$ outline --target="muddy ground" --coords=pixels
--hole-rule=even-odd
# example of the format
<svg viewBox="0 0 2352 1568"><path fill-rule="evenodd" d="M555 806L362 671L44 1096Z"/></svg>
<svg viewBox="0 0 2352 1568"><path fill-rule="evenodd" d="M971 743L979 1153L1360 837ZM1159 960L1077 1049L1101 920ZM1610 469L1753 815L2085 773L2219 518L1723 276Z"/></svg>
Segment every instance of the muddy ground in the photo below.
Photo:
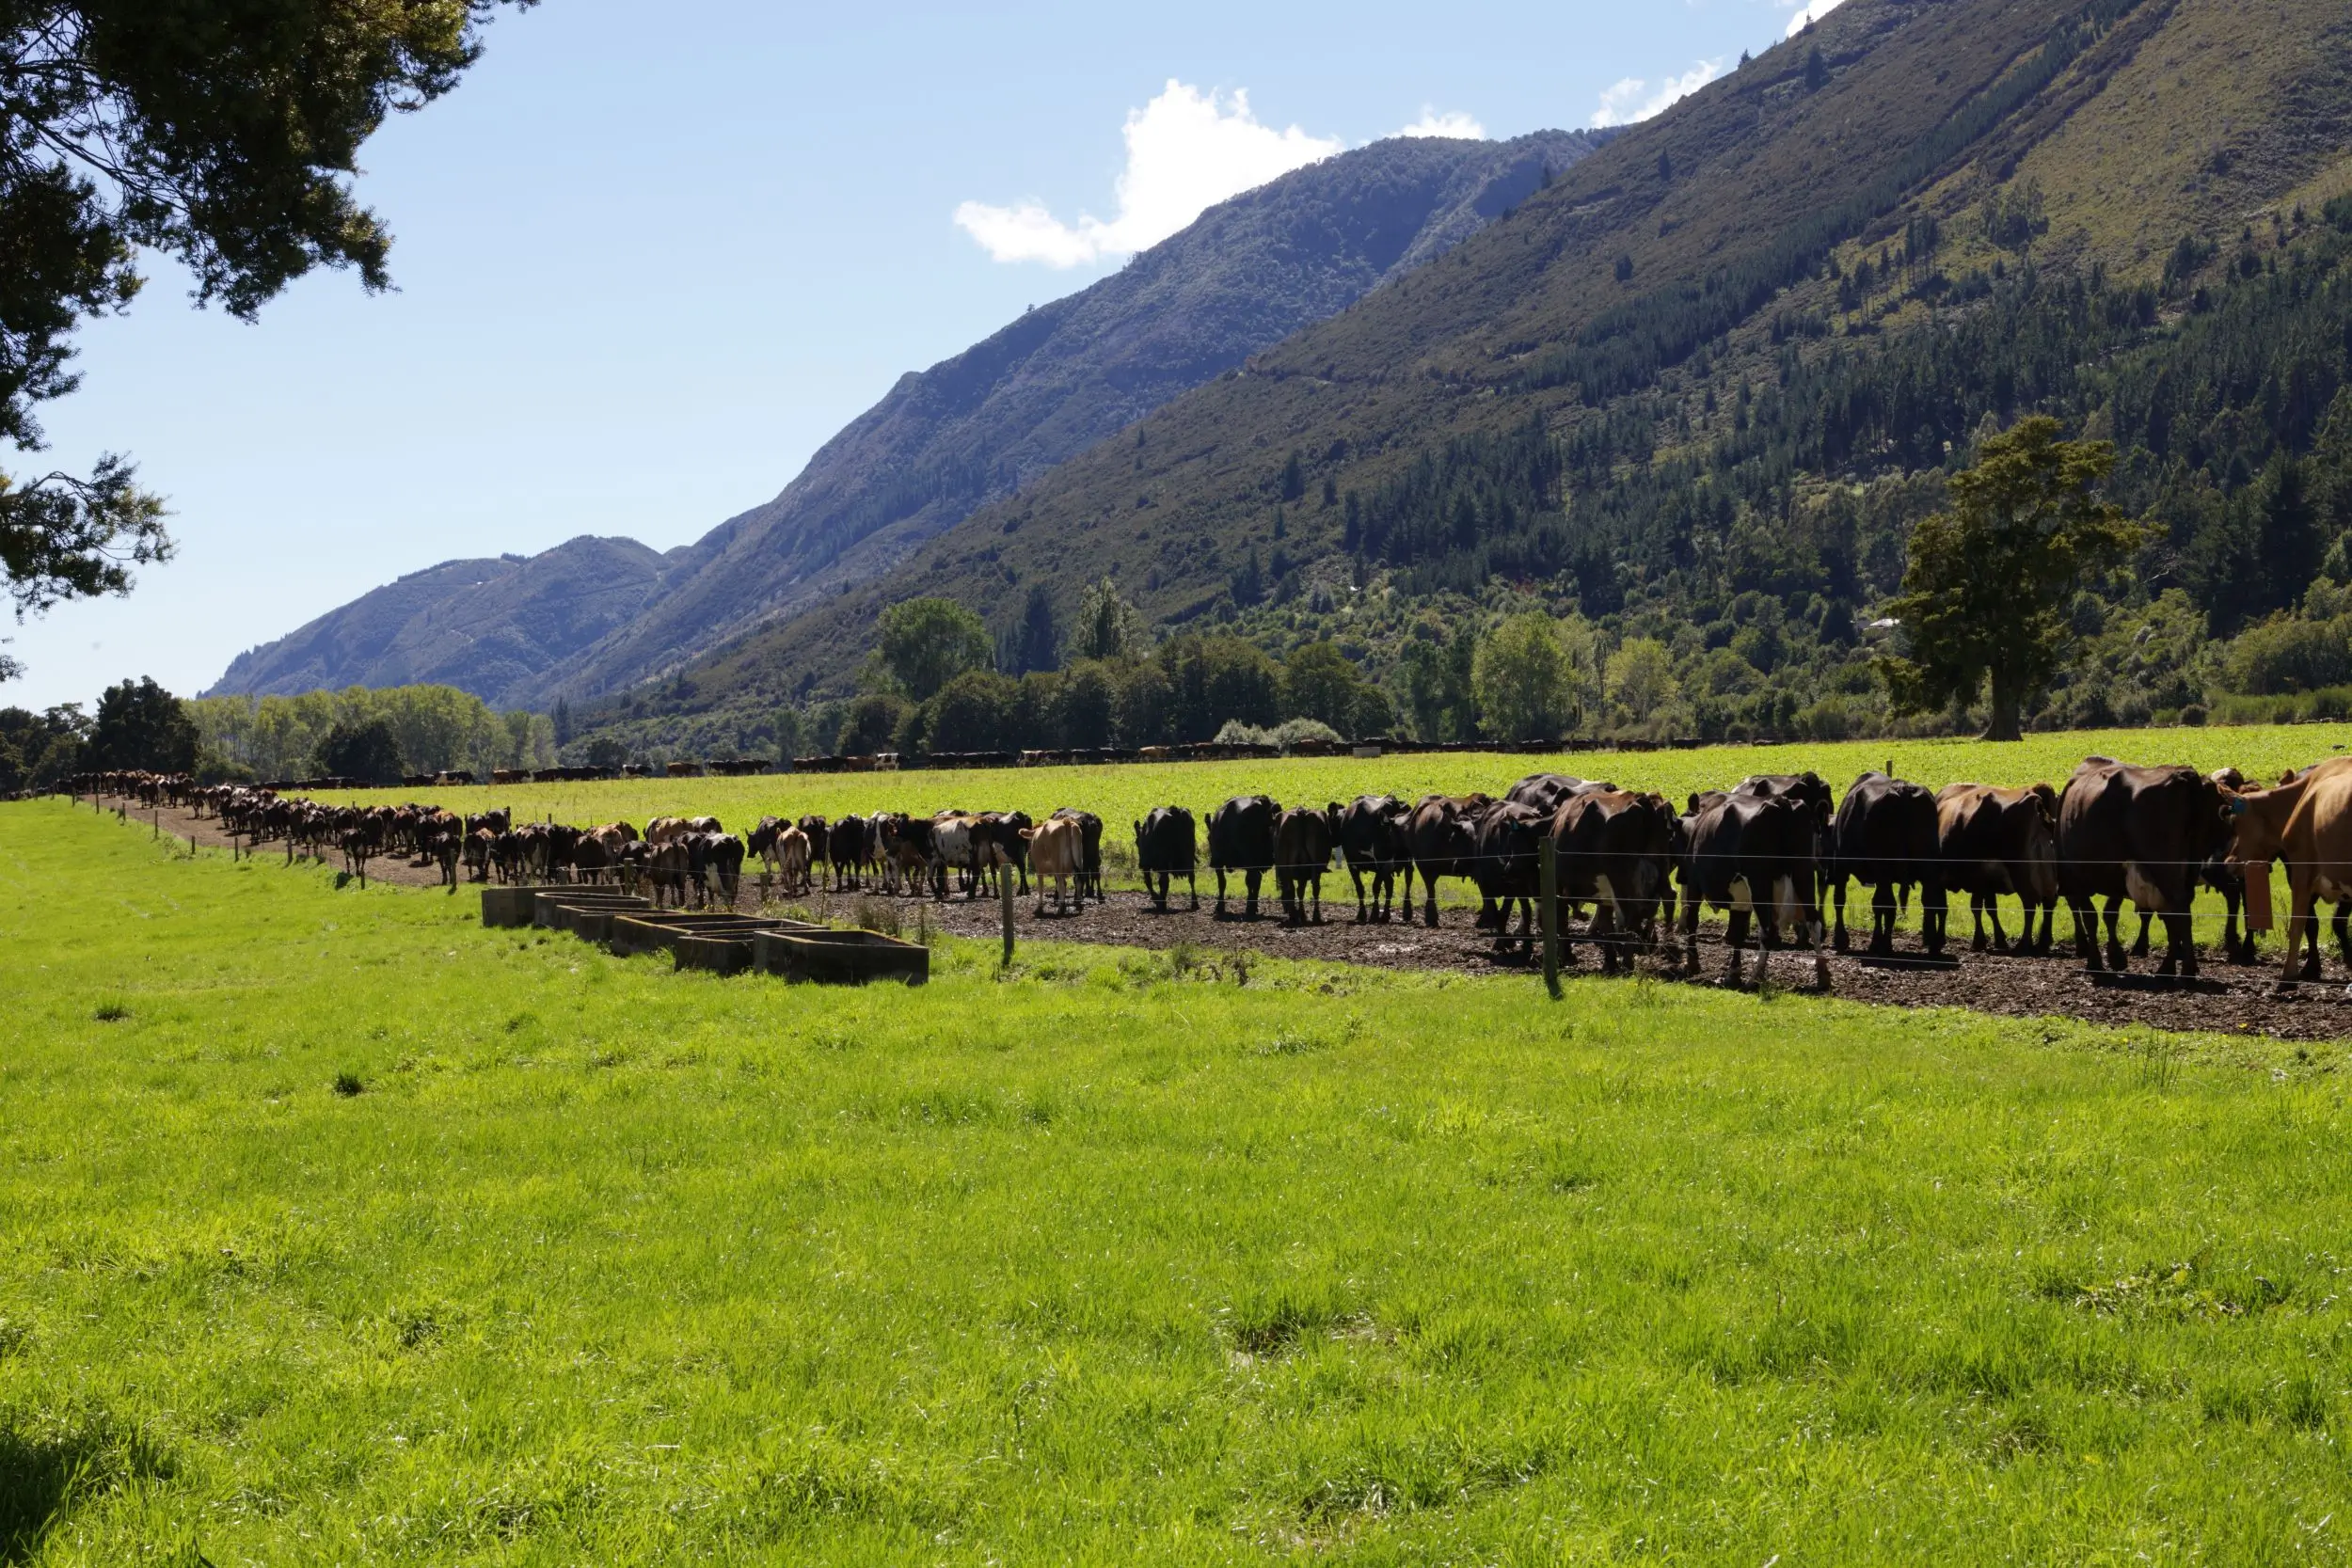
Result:
<svg viewBox="0 0 2352 1568"><path fill-rule="evenodd" d="M1958 962L1923 963L1914 939L1901 940L1894 964L1833 954L1830 990L1846 999L1899 1006L1947 1006L2014 1017L2058 1016L2171 1030L2256 1034L2289 1039L2333 1039L2352 1036L2352 984L2330 942L2326 980L2276 994L2278 937L2268 937L2259 965L2233 968L2209 945L2201 976L2190 987L2158 979L2153 958L2136 960L2129 974L2094 981L2073 956L2070 922L2059 921L2058 946L2046 959L1973 954L1957 945ZM1017 933L1024 939L1087 942L1156 949L1248 950L1282 958L1340 961L1380 968L1531 974L1525 958L1495 955L1490 935L1475 930L1468 909L1443 909L1439 925L1357 924L1355 901L1344 873L1326 879L1325 924L1284 925L1269 877L1258 919L1239 918L1240 898L1231 899L1232 918L1214 913L1214 879L1204 877L1200 910L1193 911L1181 886L1165 914L1136 892L1112 891L1105 904L1088 903L1084 914L1037 917L1034 897L1017 903ZM957 935L993 939L1001 932L1001 911L993 899L883 899L908 932L921 921ZM215 849L230 845L217 822L167 808L157 815L133 804L125 821ZM369 865L370 880L429 888L439 886L437 869L383 858ZM1785 951L1771 957L1772 982L1794 990L1810 990L1814 968L1807 955ZM865 894L827 893L791 900L827 918L854 918L865 910ZM1702 930L1699 983L1719 983L1728 958L1718 930ZM1598 951L1578 942L1571 975L1598 975ZM1639 961L1642 972L1663 979L1676 975L1664 951ZM260 859L284 861L283 845L263 846ZM1746 982L1756 976L1751 953Z"/></svg>

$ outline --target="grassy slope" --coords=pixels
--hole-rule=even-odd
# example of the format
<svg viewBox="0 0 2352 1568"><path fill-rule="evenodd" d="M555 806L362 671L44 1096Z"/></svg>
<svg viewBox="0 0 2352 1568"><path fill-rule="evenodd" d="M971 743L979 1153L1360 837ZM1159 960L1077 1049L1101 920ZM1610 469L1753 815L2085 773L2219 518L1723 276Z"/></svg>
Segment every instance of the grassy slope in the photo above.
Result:
<svg viewBox="0 0 2352 1568"><path fill-rule="evenodd" d="M2352 1164L2337 1052L2124 1038L2094 1030L1595 982L1547 1007L1522 984L1254 968L1247 983L1176 977L1138 957L1041 949L1009 985L958 951L926 991L831 992L678 976L529 934L484 932L445 900L249 863L172 862L108 821L39 803L0 807L0 920L12 982L0 1043L0 1533L10 1561L112 1563L199 1546L208 1561L1210 1561L1343 1550L1351 1560L2340 1560L2346 1507L2340 1269Z"/></svg>
<svg viewBox="0 0 2352 1568"><path fill-rule="evenodd" d="M1152 616L1173 617L1215 595L1252 544L1270 551L1274 478L1294 447L1311 458L1309 483L1369 490L1454 434L1578 417L1573 391L1518 392L1511 378L1603 311L1651 292L1668 293L1766 248L1792 224L1861 190L1969 99L2033 52L2074 6L2038 0L1922 6L1854 0L1814 29L1620 138L1454 254L1258 357L1248 373L1204 387L971 520L866 591L721 652L696 674L704 704L773 703L807 669L836 679L854 668L882 604L935 592L1006 613L1028 583L1043 578L1066 595L1109 568ZM2004 180L2042 183L2051 223L2044 261L2103 261L2117 276L2152 277L2184 231L2232 241L2271 203L2328 196L2344 184L2352 103L2344 17L2310 0L2145 0L2050 89L1845 253L1847 264L1883 244L1914 211L1937 213L1952 244L1938 260L1954 276L1996 258L1976 233L1977 204ZM1773 373L1765 310L1731 337L1712 378L1723 393ZM1340 515L1311 503L1293 510L1290 551L1304 561L1338 545ZM1809 96L1801 89L1806 53L1818 43L1836 66L1831 85ZM1815 310L1835 289L1800 283L1788 303ZM1617 256L1635 261L1633 284L1615 281ZM1888 320L1898 329L1927 320L1916 308Z"/></svg>

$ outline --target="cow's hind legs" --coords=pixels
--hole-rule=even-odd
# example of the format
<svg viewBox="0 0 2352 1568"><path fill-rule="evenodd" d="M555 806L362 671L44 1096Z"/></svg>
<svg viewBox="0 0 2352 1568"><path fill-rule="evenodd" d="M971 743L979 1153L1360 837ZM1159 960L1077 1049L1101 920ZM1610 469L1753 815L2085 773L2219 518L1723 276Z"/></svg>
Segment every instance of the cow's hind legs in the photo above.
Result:
<svg viewBox="0 0 2352 1568"><path fill-rule="evenodd" d="M2107 898L2105 913L2107 956L2109 967L2120 973L2125 971L2128 967L2125 952L2121 942L2119 927L2123 898L2120 894Z"/></svg>
<svg viewBox="0 0 2352 1568"><path fill-rule="evenodd" d="M1736 909L1730 913L1726 935L1726 942L1730 954L1725 981L1726 985L1736 989L1740 985L1743 949L1748 939L1753 919L1751 911ZM1763 947L1759 942L1758 981L1764 978L1766 958Z"/></svg>
<svg viewBox="0 0 2352 1568"><path fill-rule="evenodd" d="M2103 969L2098 942L2098 921L2094 903L2090 896L2069 895L2067 900L2073 919L2077 956L2084 963L2088 971L2095 974Z"/></svg>

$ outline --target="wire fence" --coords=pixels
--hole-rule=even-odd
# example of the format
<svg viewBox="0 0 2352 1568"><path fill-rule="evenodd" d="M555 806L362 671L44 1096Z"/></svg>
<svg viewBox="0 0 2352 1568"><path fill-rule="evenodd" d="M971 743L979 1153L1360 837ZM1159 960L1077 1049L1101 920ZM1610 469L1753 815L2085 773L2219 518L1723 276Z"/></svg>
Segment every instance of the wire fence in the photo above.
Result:
<svg viewBox="0 0 2352 1568"><path fill-rule="evenodd" d="M1387 863L1399 926L1409 926L1414 912L1424 911L1434 882L1441 911L1462 911L1503 900L1514 906L1540 901L1531 884L1536 872L1534 852L1468 852ZM227 848L236 858L268 858L331 865L343 855L335 843L229 833L215 817L119 799L99 800L92 808L132 825L144 820L157 839L167 835L187 844L190 851ZM927 863L919 888L909 874L885 886L877 861L861 861L846 879L828 857L811 860L812 882L803 891L780 887L775 872L748 861L741 875L741 889L764 904L779 899L831 895L942 901L934 878L939 871L961 879L969 868L954 863ZM2200 939L2245 933L2247 918L2238 897L2206 882L2210 862L2136 863L2150 880L2169 872L2191 881L2195 902L2185 915ZM454 884L410 874L431 868L406 853L387 850L368 855L369 879L430 888L507 885L591 886L576 877L476 878L461 860ZM1281 874L1363 879L1367 899L1382 863L1352 863L1337 852L1320 870L1268 863L1226 866L1229 900L1245 895L1246 878L1256 871L1266 894L1277 894ZM2104 947L2107 923L2117 920L2137 935L2136 916L2154 924L2160 941L2167 912L2139 904L2127 892L2101 893L2092 901L2093 926ZM1145 899L1151 895L1132 851L1119 855L1107 842L1099 876L1102 891ZM1964 888L1945 889L1947 946L1973 940L1976 896ZM1899 903L1898 930L1916 936L1934 907L1932 891L1923 888L1924 879L1908 881ZM1875 886L1848 875L1844 922L1851 931L1868 931L1874 922ZM1996 921L2006 932L2020 919L2019 897L2013 891L1988 895L1987 929ZM2061 894L2051 907L2069 919L2056 924L2051 951L2074 951L2072 903ZM1836 923L1836 880L1824 873L1814 893L1819 918L1825 927ZM2271 934L2276 935L2291 910L2282 870L2274 868ZM2352 919L2352 897L2314 911L2314 920L2330 927ZM1521 877L1505 889L1477 880L1479 868L1504 864ZM957 881L943 901L977 902L990 883ZM1602 901L1597 893L1569 888L1560 895L1572 915ZM1215 897L1216 867L1202 860L1192 874L1206 897ZM1748 901L1759 915L1780 903L1772 889L1749 888ZM1678 879L1671 890L1659 883L1652 895L1671 895L1677 914L1694 896ZM1720 900L1701 903L1700 919L1708 926L1720 925L1729 907ZM2035 863L2052 870L2075 863L2115 873L2118 862L2070 862L2047 856ZM1561 936L1583 942L1592 939L1564 921ZM1037 881L1035 869L1016 863L1015 878ZM2038 932L2042 904L2038 897L2029 923ZM1175 871L1181 898L1185 873ZM2339 880L2352 885L2352 865ZM640 870L634 879L644 884L651 875ZM229 843L202 843L207 836ZM621 873L604 874L617 883Z"/></svg>

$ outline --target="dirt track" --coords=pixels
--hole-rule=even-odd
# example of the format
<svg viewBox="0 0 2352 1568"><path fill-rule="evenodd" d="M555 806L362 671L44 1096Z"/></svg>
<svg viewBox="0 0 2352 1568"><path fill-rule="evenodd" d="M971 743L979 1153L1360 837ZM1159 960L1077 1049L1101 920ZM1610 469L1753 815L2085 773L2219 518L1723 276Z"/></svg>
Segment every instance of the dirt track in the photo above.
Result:
<svg viewBox="0 0 2352 1568"><path fill-rule="evenodd" d="M1849 956L1831 956L1831 990L1847 999L1900 1006L1948 1006L2015 1017L2062 1016L2112 1024L2265 1035L2293 1040L2352 1037L2352 985L2331 953L2326 982L2300 987L2291 997L2273 994L2278 945L2273 935L2255 968L2231 968L2208 949L2204 975L2192 990L2167 985L2153 977L2154 959L2138 960L2132 975L2096 985L2072 956L2068 924L2060 921L2058 949L2040 959L1968 954L1961 942L1956 966L1877 966ZM1036 918L1034 898L1018 902L1018 932L1027 940L1073 941L1158 949L1187 943L1205 951L1246 949L1282 958L1331 960L1389 969L1443 969L1468 973L1527 972L1523 959L1498 959L1466 910L1444 910L1440 926L1359 925L1344 874L1327 879L1326 925L1283 926L1269 878L1261 919L1218 919L1213 914L1213 879L1197 913L1179 890L1168 913L1155 912L1139 893L1114 891L1107 905L1088 905L1084 915ZM916 926L918 903L931 927L962 936L995 938L1001 914L993 900L892 900L906 929ZM162 832L214 848L230 845L217 823L167 808L156 816L133 805L132 825L157 819ZM386 857L370 863L369 880L424 888L439 887L438 870ZM1803 954L1782 952L1772 958L1771 976L1780 986L1810 989L1812 965ZM833 917L851 916L862 895L839 894L792 900ZM1704 932L1699 957L1707 982L1717 980L1726 960L1722 943ZM1580 944L1573 974L1598 975L1598 953ZM1663 954L1642 961L1643 973L1668 977ZM259 855L283 861L284 846L271 844ZM1915 958L1917 949L1906 940L1899 954Z"/></svg>

